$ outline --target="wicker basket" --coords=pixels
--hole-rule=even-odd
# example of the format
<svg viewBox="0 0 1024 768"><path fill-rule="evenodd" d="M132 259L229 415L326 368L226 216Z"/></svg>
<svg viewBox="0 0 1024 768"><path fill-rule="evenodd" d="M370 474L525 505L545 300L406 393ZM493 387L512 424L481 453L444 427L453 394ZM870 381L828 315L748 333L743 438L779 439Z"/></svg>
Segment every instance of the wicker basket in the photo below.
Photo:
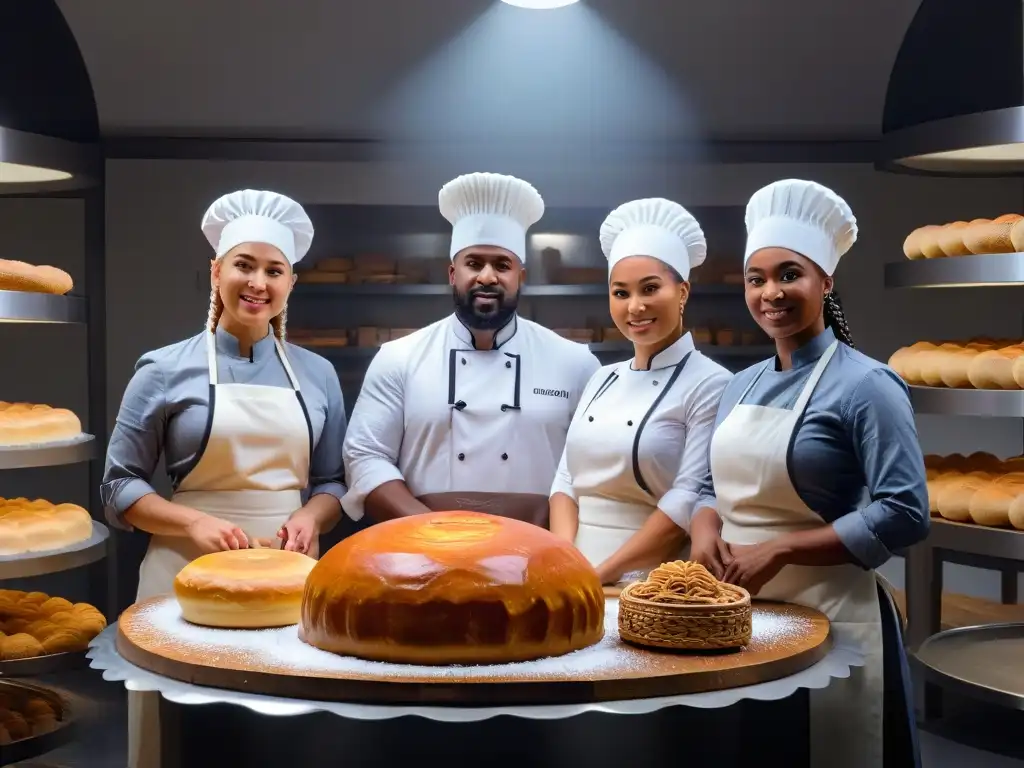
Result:
<svg viewBox="0 0 1024 768"><path fill-rule="evenodd" d="M743 597L736 602L725 604L668 604L639 599L631 596L632 584L623 589L619 597L618 629L620 637L625 641L639 645L674 650L718 650L738 648L749 644L752 633L752 611L750 594L741 589Z"/></svg>

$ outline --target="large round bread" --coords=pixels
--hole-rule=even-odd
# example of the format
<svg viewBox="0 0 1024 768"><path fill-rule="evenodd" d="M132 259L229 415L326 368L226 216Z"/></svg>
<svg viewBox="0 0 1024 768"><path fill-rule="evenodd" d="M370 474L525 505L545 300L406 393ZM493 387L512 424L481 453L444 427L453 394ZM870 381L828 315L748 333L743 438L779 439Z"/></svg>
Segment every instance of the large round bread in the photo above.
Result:
<svg viewBox="0 0 1024 768"><path fill-rule="evenodd" d="M31 501L25 498L6 499L0 498L0 556L6 556L60 549L88 539L92 534L92 520L85 508L72 504L55 504L43 499Z"/></svg>
<svg viewBox="0 0 1024 768"><path fill-rule="evenodd" d="M513 662L560 655L595 644L603 638L605 598L598 574L575 546L540 527L520 521L473 512L452 511L430 513L387 521L364 530L340 542L322 557L308 578L303 599L300 639L320 649L377 661L439 665Z"/></svg>
<svg viewBox="0 0 1024 768"><path fill-rule="evenodd" d="M260 548L222 551L201 556L184 567L174 579L174 591L186 621L203 626L251 629L277 627L298 624L305 580L317 562L306 555L292 551Z"/></svg>

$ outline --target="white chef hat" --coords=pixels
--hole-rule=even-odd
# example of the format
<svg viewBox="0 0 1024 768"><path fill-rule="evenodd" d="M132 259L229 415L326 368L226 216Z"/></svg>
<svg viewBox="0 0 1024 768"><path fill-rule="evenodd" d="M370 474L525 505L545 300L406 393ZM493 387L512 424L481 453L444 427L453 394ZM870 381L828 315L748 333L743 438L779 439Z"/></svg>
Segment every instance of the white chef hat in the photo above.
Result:
<svg viewBox="0 0 1024 768"><path fill-rule="evenodd" d="M475 173L460 176L444 185L438 194L440 213L453 225L450 253L452 259L467 247L485 245L501 247L516 255L522 263L526 261L526 233L530 226L539 221L545 210L543 199L533 186L512 176L490 173Z"/></svg>
<svg viewBox="0 0 1024 768"><path fill-rule="evenodd" d="M830 276L834 273L840 259L856 241L858 232L856 219L849 205L833 191L815 182L795 179L788 179L775 182L757 191L749 200L746 210L747 243L744 258L744 267L753 253L767 247L781 247L797 252L817 264Z"/></svg>
<svg viewBox="0 0 1024 768"><path fill-rule="evenodd" d="M247 242L257 242L275 246L293 266L305 256L311 246L314 230L312 223L302 206L290 198L275 192L245 189L222 196L210 206L203 218L201 229L219 258L238 245Z"/></svg>
<svg viewBox="0 0 1024 768"><path fill-rule="evenodd" d="M690 271L704 262L707 252L707 243L703 232L695 217L679 204L662 198L652 198L631 201L618 207L607 216L600 229L601 246L609 265L609 273L618 261L627 257L641 255L657 258L675 269L687 281Z"/></svg>

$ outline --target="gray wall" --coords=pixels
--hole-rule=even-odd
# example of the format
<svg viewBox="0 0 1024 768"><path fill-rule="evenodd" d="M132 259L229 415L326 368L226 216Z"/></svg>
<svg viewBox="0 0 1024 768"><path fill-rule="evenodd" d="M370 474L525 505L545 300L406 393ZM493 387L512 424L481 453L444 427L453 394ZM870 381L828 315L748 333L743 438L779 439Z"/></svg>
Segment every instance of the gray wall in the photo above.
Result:
<svg viewBox="0 0 1024 768"><path fill-rule="evenodd" d="M908 231L921 224L999 215L1024 209L1024 188L1019 181L918 179L878 173L866 166L791 166L753 165L669 167L634 163L619 165L595 164L590 167L506 166L489 169L523 175L539 188L550 206L614 206L630 197L664 195L687 205L742 205L758 186L782 177L799 176L827 183L848 199L859 219L862 238L838 269L837 281L857 344L868 354L884 360L899 346L918 340L986 334L1015 336L1022 333L1022 314L1013 289L884 291L883 264L902 258L901 245ZM216 196L242 186L272 188L310 203L434 204L439 186L459 173L478 169L447 164L349 163L344 164L118 160L107 163L107 251L108 405L111 424L136 360L142 352L197 332L204 321L209 292L207 272L209 249L198 228L202 212ZM1 331L13 375L0 379L0 398L24 397L68 405L86 416L84 330L20 328L8 326ZM0 240L7 253L64 266L78 279L82 271L81 207L76 201L0 201ZM920 416L918 424L926 452L989 450L1004 457L1024 452L1021 424L1017 421ZM85 469L64 468L26 476L16 487L11 476L0 475L2 495L37 494L85 500ZM998 596L998 574L947 565L948 589L990 597ZM902 584L900 563L890 563L885 572Z"/></svg>

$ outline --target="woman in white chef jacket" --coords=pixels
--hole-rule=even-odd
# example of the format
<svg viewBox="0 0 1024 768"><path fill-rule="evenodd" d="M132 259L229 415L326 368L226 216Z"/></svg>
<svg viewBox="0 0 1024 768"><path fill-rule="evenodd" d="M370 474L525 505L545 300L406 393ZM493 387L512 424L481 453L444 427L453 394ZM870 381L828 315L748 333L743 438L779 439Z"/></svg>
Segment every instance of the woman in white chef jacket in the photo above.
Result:
<svg viewBox="0 0 1024 768"><path fill-rule="evenodd" d="M848 326L833 291L833 270L857 238L856 220L848 205L831 190L809 181L782 180L757 191L749 201L746 214L745 292L748 308L759 325L775 340L777 356L737 374L722 397L710 449L710 471L690 526L692 556L728 582L743 586L759 597L808 605L828 614L838 642L854 644L865 654L866 666L811 693L811 763L835 768L919 764L905 657L896 618L885 593L879 589L874 570L897 551L925 539L930 525L924 467L907 387L887 366L853 350Z"/></svg>
<svg viewBox="0 0 1024 768"><path fill-rule="evenodd" d="M685 544L685 528L707 469L707 450L718 402L732 374L696 350L691 334L684 330L683 313L689 293L689 271L705 261L706 239L696 219L679 204L659 198L631 201L609 214L600 231L601 246L608 261L610 313L617 328L633 344L634 356L629 361L602 367L589 381L572 420L550 498L550 530L575 544L595 567L605 585L629 580L669 559L675 559Z"/></svg>
<svg viewBox="0 0 1024 768"><path fill-rule="evenodd" d="M339 520L344 492L342 450L346 419L338 376L328 360L284 341L287 300L295 281L293 266L308 252L313 236L313 225L299 203L273 192L244 190L220 197L207 211L201 228L216 252L211 267L211 304L206 328L194 337L143 355L126 390L108 448L105 475L101 490L108 517L115 526L144 530L152 535L140 572L137 601L172 591L174 576L190 561L204 553L249 547L253 539L316 556L318 535ZM129 701L129 747L132 766L158 765L157 694L131 693ZM169 502L156 493L151 482L162 454L175 491Z"/></svg>

